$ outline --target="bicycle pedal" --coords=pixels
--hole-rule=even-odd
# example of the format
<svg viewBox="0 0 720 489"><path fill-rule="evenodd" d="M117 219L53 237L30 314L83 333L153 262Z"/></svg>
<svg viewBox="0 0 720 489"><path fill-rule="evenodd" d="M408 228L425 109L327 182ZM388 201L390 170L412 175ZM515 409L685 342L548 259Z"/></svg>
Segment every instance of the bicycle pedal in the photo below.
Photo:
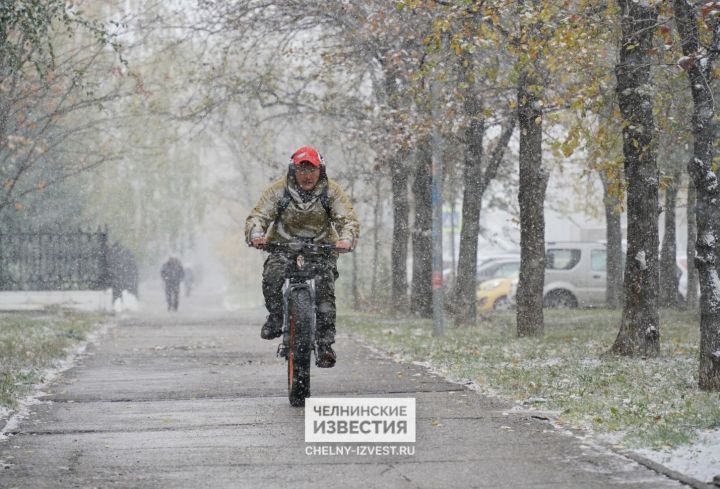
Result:
<svg viewBox="0 0 720 489"><path fill-rule="evenodd" d="M284 344L282 343L278 345L276 356L277 357L281 357L287 359L288 357L288 347Z"/></svg>

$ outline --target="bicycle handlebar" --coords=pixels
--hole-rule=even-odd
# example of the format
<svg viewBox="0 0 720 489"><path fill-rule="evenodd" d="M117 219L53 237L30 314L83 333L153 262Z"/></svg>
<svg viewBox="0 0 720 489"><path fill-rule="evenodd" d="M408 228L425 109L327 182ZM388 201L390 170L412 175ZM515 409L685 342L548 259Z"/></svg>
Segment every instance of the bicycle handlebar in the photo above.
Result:
<svg viewBox="0 0 720 489"><path fill-rule="evenodd" d="M327 252L333 252L344 253L354 251L351 249L347 249L337 248L334 244L316 243L312 243L300 241L294 241L290 242L268 242L263 246L262 250L269 251L285 251L296 252L307 251L312 253Z"/></svg>

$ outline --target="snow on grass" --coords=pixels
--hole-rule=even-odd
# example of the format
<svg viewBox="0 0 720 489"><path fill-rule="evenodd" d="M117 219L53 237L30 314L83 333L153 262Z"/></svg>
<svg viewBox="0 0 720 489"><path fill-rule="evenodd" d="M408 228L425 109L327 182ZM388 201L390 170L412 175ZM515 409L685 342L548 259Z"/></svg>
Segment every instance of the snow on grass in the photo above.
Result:
<svg viewBox="0 0 720 489"><path fill-rule="evenodd" d="M547 310L545 314L545 335L543 339L516 338L514 312L482 316L474 327L455 328L447 324L445 338L432 338L432 322L413 319L391 319L359 314L342 317L339 323L381 349L409 361L424 362L452 380L467 379L481 392L515 402L519 406L534 407L559 414L553 421L562 425L598 433L611 434L618 445L631 449L670 450L688 446L699 439L701 431L720 427L720 394L700 391L697 387L699 324L697 313L663 311L661 315L661 356L645 360L603 355L612 345L620 325L620 311L596 310Z"/></svg>
<svg viewBox="0 0 720 489"><path fill-rule="evenodd" d="M14 431L29 414L33 405L52 402L39 400L45 394L42 390L46 385L52 382L63 372L73 366L78 357L84 353L87 346L104 334L111 325L105 317L93 314L58 311L52 315L32 313L26 313L14 315L0 315L0 376L11 379L21 373L19 381L5 385L1 400L7 405L0 405L0 442L8 439L7 433Z"/></svg>
<svg viewBox="0 0 720 489"><path fill-rule="evenodd" d="M55 370L63 365L70 350L85 341L101 320L97 315L58 311L54 313L17 313L0 315L0 397L1 419L18 407L19 400L31 393L35 385L49 379Z"/></svg>

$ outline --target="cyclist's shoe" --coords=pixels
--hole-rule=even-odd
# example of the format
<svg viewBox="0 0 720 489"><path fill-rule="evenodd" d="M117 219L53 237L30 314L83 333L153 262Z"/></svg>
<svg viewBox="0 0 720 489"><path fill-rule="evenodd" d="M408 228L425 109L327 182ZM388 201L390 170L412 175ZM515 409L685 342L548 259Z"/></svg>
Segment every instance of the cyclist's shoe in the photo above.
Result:
<svg viewBox="0 0 720 489"><path fill-rule="evenodd" d="M317 359L316 363L317 367L322 368L331 368L335 366L336 360L336 355L332 348L330 344L322 343L318 343L317 348Z"/></svg>
<svg viewBox="0 0 720 489"><path fill-rule="evenodd" d="M261 330L261 338L269 340L276 338L282 335L282 316L274 315L272 314L268 316L266 321Z"/></svg>

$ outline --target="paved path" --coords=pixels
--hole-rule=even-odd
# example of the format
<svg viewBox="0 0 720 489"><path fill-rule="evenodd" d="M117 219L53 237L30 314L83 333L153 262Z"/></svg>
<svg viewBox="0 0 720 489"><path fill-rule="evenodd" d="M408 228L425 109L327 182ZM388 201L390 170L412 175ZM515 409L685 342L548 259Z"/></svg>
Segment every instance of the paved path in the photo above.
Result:
<svg viewBox="0 0 720 489"><path fill-rule="evenodd" d="M0 474L1 488L254 488L452 488L661 488L682 486L617 455L584 445L580 440L559 433L527 414L505 414L508 406L432 376L419 367L399 365L364 348L343 334L338 339L339 366L330 370L314 370L313 396L394 396L417 398L417 437L415 456L310 456L305 454L303 410L288 406L284 363L274 357L275 343L259 339L260 311L245 311L217 316L206 311L194 315L146 314L122 320L47 392L50 403L36 405L12 438L0 444L0 460L6 465Z"/></svg>

